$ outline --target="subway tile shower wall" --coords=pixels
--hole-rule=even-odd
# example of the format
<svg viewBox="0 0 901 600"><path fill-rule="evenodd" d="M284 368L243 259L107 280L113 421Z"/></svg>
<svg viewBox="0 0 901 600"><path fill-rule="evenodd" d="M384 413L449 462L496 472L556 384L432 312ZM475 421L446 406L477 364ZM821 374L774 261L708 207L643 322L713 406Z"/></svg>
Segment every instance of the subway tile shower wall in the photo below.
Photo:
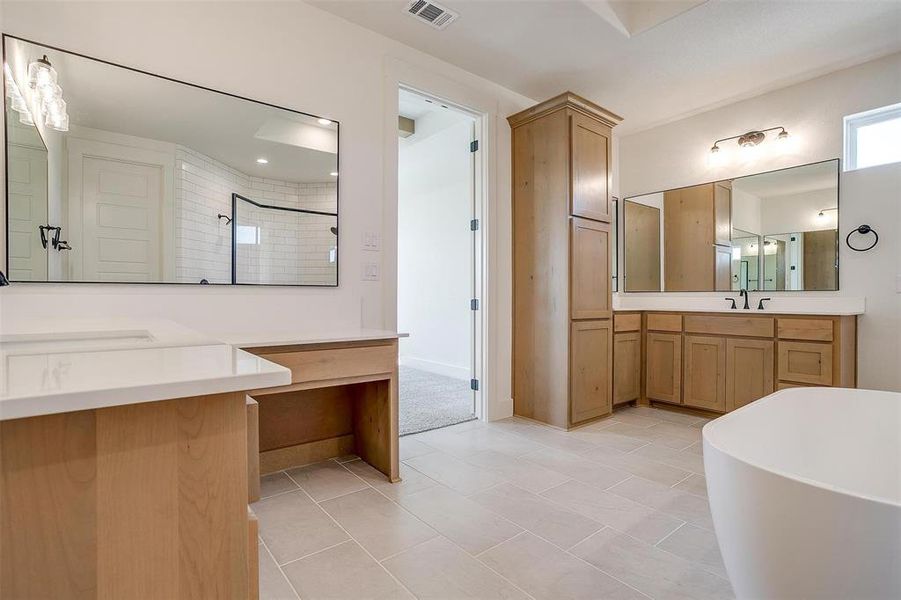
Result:
<svg viewBox="0 0 901 600"><path fill-rule="evenodd" d="M236 193L268 205L337 212L337 186L336 182L298 183L252 177L187 147L176 146L175 198L176 202L175 237L177 282L194 283L206 278L210 283L229 283L231 279L231 226L217 214L231 215L231 194ZM337 266L332 253L337 239L329 230L336 220L332 217L259 209L245 202L240 209L240 224L259 228L259 234L252 243L238 244L238 282L249 283L327 285L336 282Z"/></svg>

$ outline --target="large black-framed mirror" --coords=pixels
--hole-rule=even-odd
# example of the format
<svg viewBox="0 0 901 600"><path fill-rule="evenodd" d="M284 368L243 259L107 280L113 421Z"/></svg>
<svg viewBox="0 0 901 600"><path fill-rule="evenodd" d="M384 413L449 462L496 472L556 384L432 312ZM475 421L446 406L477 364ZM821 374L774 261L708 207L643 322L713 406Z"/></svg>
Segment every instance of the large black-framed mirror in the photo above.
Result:
<svg viewBox="0 0 901 600"><path fill-rule="evenodd" d="M624 202L623 231L624 265L620 272L621 292L697 292L750 290L755 291L834 291L839 289L839 198L840 160L824 161L626 198Z"/></svg>
<svg viewBox="0 0 901 600"><path fill-rule="evenodd" d="M238 96L4 34L3 43L7 161L5 270L11 282L230 284L338 286L339 123L335 120ZM249 217L250 211L235 215L233 197L248 199L240 205L256 209L253 242L237 220ZM24 155L23 136L30 129L44 147L44 167L40 168L36 150Z"/></svg>

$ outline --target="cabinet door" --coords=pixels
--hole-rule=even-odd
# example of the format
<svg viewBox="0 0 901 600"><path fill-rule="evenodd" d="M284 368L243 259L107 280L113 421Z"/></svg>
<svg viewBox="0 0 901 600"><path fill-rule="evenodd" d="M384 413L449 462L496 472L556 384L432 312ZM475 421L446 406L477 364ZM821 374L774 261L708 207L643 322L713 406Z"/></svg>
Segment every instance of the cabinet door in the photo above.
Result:
<svg viewBox="0 0 901 600"><path fill-rule="evenodd" d="M732 290L732 275L731 271L732 265L732 261L731 246L714 246L715 258L715 289L718 291L728 291Z"/></svg>
<svg viewBox="0 0 901 600"><path fill-rule="evenodd" d="M780 341L778 347L778 379L801 383L831 386L833 382L832 376L833 356L833 349L832 344L824 343L790 342Z"/></svg>
<svg viewBox="0 0 901 600"><path fill-rule="evenodd" d="M571 285L571 319L594 319L611 317L610 266L610 225L574 217L571 221Z"/></svg>
<svg viewBox="0 0 901 600"><path fill-rule="evenodd" d="M610 131L608 127L580 113L571 113L571 215L578 216L610 223L609 182L609 141Z"/></svg>
<svg viewBox="0 0 901 600"><path fill-rule="evenodd" d="M774 392L774 342L770 340L752 340L727 338L726 343L726 410L731 411Z"/></svg>
<svg viewBox="0 0 901 600"><path fill-rule="evenodd" d="M613 404L619 404L639 399L641 392L640 388L641 372L641 332L614 333L613 364Z"/></svg>
<svg viewBox="0 0 901 600"><path fill-rule="evenodd" d="M681 338L681 334L653 333L648 333L646 337L647 341L646 358L646 394L648 398L658 400L675 403L681 403Z"/></svg>
<svg viewBox="0 0 901 600"><path fill-rule="evenodd" d="M611 320L574 322L571 324L570 407L570 423L574 424L610 413L612 409L611 395L612 391L612 335Z"/></svg>
<svg viewBox="0 0 901 600"><path fill-rule="evenodd" d="M684 384L683 405L718 411L725 411L725 393L726 349L725 338L686 335L684 339Z"/></svg>

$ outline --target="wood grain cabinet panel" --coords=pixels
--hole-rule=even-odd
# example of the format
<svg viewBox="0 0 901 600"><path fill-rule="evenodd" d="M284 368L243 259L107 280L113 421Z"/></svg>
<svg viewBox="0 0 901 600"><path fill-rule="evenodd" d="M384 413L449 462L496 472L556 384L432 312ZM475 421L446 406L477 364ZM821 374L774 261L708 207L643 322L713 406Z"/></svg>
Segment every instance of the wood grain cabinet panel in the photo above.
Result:
<svg viewBox="0 0 901 600"><path fill-rule="evenodd" d="M640 331L641 327L641 313L616 313L614 320L614 331L617 333L621 332Z"/></svg>
<svg viewBox="0 0 901 600"><path fill-rule="evenodd" d="M815 341L827 341L831 342L833 339L833 321L828 319L808 319L786 318L779 318L777 326L778 337L781 339L789 339Z"/></svg>
<svg viewBox="0 0 901 600"><path fill-rule="evenodd" d="M731 411L772 393L774 389L774 342L770 340L755 340L726 338L726 410Z"/></svg>
<svg viewBox="0 0 901 600"><path fill-rule="evenodd" d="M612 411L612 335L611 320L573 322L571 328L571 357L570 378L571 408L570 423L574 424L607 414Z"/></svg>
<svg viewBox="0 0 901 600"><path fill-rule="evenodd" d="M613 361L614 366L613 385L613 401L615 405L639 399L641 394L641 332L615 333L614 338Z"/></svg>
<svg viewBox="0 0 901 600"><path fill-rule="evenodd" d="M582 114L573 112L571 116L571 128L572 202L571 211L572 215L610 223L610 211L608 179L609 175L609 141L610 129L594 119Z"/></svg>
<svg viewBox="0 0 901 600"><path fill-rule="evenodd" d="M778 345L778 376L780 380L829 386L833 385L833 344L809 342L792 342L780 341Z"/></svg>
<svg viewBox="0 0 901 600"><path fill-rule="evenodd" d="M651 399L675 403L681 403L682 343L682 336L678 334L648 332L646 339L646 396Z"/></svg>
<svg viewBox="0 0 901 600"><path fill-rule="evenodd" d="M647 316L647 330L659 331L682 332L682 315L676 314L658 314L652 313Z"/></svg>
<svg viewBox="0 0 901 600"><path fill-rule="evenodd" d="M610 262L610 225L573 217L571 227L571 319L594 319L611 317Z"/></svg>
<svg viewBox="0 0 901 600"><path fill-rule="evenodd" d="M683 405L721 412L725 411L726 369L726 340L720 337L692 336L686 335L684 339Z"/></svg>

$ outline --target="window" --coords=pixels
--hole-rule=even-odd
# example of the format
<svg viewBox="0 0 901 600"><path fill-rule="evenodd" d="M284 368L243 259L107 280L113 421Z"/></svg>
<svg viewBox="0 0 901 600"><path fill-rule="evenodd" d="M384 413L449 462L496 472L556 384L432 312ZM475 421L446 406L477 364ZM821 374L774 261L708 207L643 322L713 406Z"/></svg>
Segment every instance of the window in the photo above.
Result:
<svg viewBox="0 0 901 600"><path fill-rule="evenodd" d="M261 241L260 228L255 226L239 225L236 228L236 243L246 245L259 245Z"/></svg>
<svg viewBox="0 0 901 600"><path fill-rule="evenodd" d="M892 105L844 117L845 135L845 170L848 171L896 162L901 162L901 103Z"/></svg>

